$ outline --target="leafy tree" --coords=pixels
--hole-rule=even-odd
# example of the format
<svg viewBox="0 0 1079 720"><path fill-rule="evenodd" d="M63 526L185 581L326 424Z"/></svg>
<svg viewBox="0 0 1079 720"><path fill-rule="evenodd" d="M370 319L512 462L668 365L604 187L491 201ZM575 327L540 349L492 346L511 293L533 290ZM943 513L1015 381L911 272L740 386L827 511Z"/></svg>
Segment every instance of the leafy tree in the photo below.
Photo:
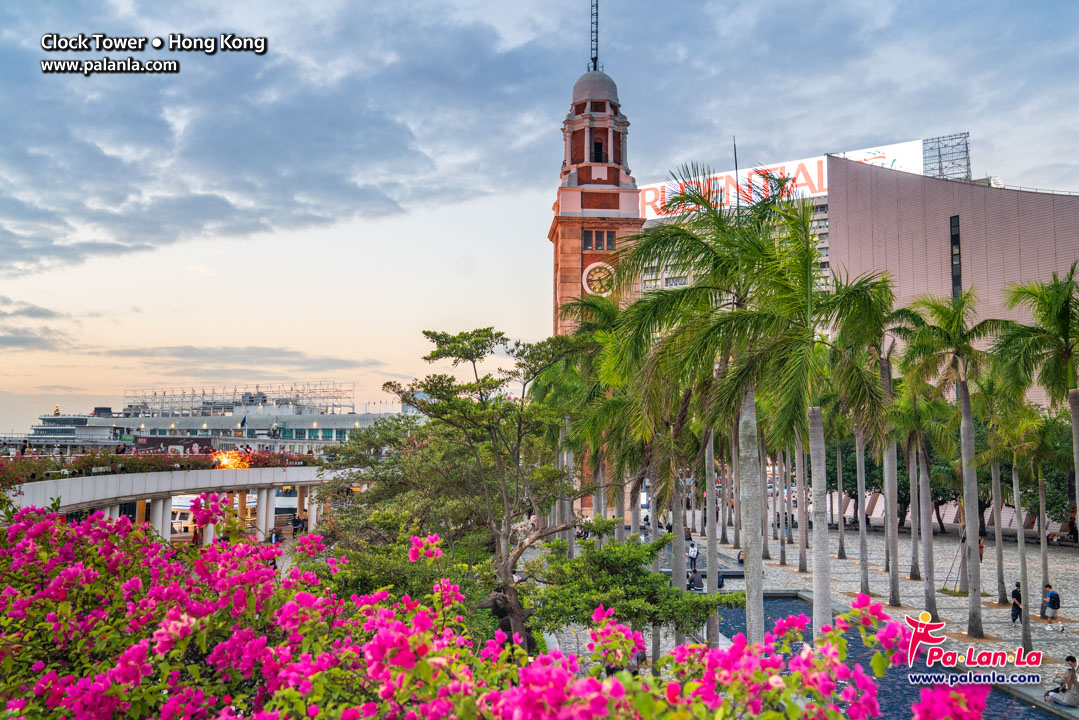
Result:
<svg viewBox="0 0 1079 720"><path fill-rule="evenodd" d="M567 556L564 542L560 540L549 543L547 553L529 566L530 583L527 595L534 611L531 621L535 626L551 631L573 624L587 626L596 607L612 608L616 616L637 630L646 627L667 627L682 633L696 633L719 607L744 607L744 593L706 595L689 593L671 586L666 576L649 571L660 550L670 542L671 535L663 535L651 542L608 543L601 546L595 539L582 540L579 554L572 559Z"/></svg>
<svg viewBox="0 0 1079 720"><path fill-rule="evenodd" d="M454 368L465 368L463 379L450 374L433 374L407 384L388 382L383 388L417 411L443 432L450 447L447 452L458 461L459 496L486 525L494 541L493 569L499 585L481 604L491 606L510 619L513 631L524 637L526 612L512 577L518 560L531 545L574 525L572 518L552 526L539 523L533 528L525 522L529 516L543 517L559 497L574 496L578 491L566 482L565 474L551 466L555 450L542 441L546 431L561 424L561 418L554 410L528 398L531 384L542 373L578 349L580 342L563 335L535 343L514 342L490 327L454 334L426 330L424 334L436 347L424 359L430 362L448 361ZM508 366L486 370L500 354L510 359Z"/></svg>

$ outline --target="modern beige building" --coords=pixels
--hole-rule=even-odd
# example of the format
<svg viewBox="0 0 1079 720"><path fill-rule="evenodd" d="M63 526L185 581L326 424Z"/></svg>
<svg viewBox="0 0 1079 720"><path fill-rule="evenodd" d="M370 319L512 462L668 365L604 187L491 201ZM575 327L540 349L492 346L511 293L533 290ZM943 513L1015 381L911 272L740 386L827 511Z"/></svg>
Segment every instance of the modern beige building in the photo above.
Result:
<svg viewBox="0 0 1079 720"><path fill-rule="evenodd" d="M922 293L949 296L961 289L974 288L977 294L979 317L1027 320L1022 309L1008 310L1003 290L1011 283L1050 279L1053 272L1064 273L1079 259L1079 194L1006 188L903 172L828 156L830 257L832 267L853 277L864 273L885 271L894 279L897 305L905 305Z"/></svg>

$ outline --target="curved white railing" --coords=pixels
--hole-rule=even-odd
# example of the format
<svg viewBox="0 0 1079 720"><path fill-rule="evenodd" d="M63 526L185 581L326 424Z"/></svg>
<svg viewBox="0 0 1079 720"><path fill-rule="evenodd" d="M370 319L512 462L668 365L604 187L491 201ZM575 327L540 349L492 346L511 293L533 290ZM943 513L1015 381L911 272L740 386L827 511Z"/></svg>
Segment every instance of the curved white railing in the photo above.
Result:
<svg viewBox="0 0 1079 720"><path fill-rule="evenodd" d="M63 477L24 484L11 493L12 502L19 507L32 506L47 507L54 498L60 498L60 512L69 512L111 506L129 502L208 492L220 492L241 491L285 485L316 485L322 482L318 475L319 468L314 466L289 466L269 468L197 470L175 470L171 471Z"/></svg>

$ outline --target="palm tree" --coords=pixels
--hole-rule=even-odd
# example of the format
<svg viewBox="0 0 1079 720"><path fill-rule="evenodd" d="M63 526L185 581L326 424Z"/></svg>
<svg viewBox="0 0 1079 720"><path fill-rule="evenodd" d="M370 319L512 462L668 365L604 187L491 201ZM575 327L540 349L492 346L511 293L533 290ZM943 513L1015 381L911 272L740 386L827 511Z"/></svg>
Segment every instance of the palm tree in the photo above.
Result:
<svg viewBox="0 0 1079 720"><path fill-rule="evenodd" d="M747 350L747 335L729 331L731 310L750 308L762 291L757 260L743 256L742 247L770 245L775 225L776 192L736 211L725 205L711 183L701 181L710 175L708 169L686 166L673 179L681 189L668 200L671 221L624 242L618 254L617 286L630 289L647 270L664 267L669 273L691 277L687 286L662 292L648 292L627 308L621 355L630 362L650 351L667 358L666 366L678 368L680 378L693 384L706 377L712 379L717 361L738 357ZM736 497L744 539L747 586L747 635L752 642L764 638L763 589L757 579L763 572L761 549L760 484L755 379L738 375L735 382L729 381L730 372L716 384L733 388L720 403L718 394L707 404L711 409L703 424L705 433L718 426L717 415L738 407L736 431L732 433L732 464L736 463Z"/></svg>
<svg viewBox="0 0 1079 720"><path fill-rule="evenodd" d="M833 377L828 389L822 399L822 410L825 420L826 433L828 437L834 440L836 455L836 492L838 499L838 544L837 559L847 559L845 544L845 494L843 488L842 461L842 441L850 435L850 416L843 404L843 396L838 390Z"/></svg>
<svg viewBox="0 0 1079 720"><path fill-rule="evenodd" d="M1055 271L1048 283L1038 281L1010 285L1006 291L1009 308L1023 307L1030 311L1032 324L1005 323L994 348L995 354L1001 358L1005 377L1014 385L1026 390L1035 378L1046 393L1054 407L1067 402L1070 410L1072 437L1072 467L1075 477L1077 498L1079 498L1079 390L1077 386L1077 345L1079 341L1079 280L1076 276L1077 262L1061 277Z"/></svg>
<svg viewBox="0 0 1079 720"><path fill-rule="evenodd" d="M1020 486L1020 467L1024 465L1033 470L1032 458L1041 444L1044 433L1044 421L1039 410L1027 403L1016 403L1007 408L1006 415L1001 427L1002 442L1011 452L1013 506L1017 515L1017 537L1022 598L1022 642L1024 649L1028 651L1032 648L1030 628L1029 607L1033 599L1041 594L1035 593L1029 582L1025 541L1025 527L1023 520L1022 490ZM1047 579L1047 568L1043 567L1043 587Z"/></svg>
<svg viewBox="0 0 1079 720"><path fill-rule="evenodd" d="M907 376L904 380L899 396L893 405L889 419L898 442L911 449L918 460L911 462L918 467L917 513L921 530L921 568L924 587L924 607L934 618L938 617L936 595L933 543L930 445L946 455L954 452L954 426L949 422L954 415L951 405L942 399L939 390L931 385Z"/></svg>
<svg viewBox="0 0 1079 720"><path fill-rule="evenodd" d="M1026 459L1029 464L1031 476L1036 479L1038 494L1038 527L1040 542L1042 577L1042 588L1050 582L1049 574L1047 524L1045 464L1061 466L1060 450L1052 441L1058 430L1063 430L1063 421L1059 416L1046 414L1039 407L1027 404L1020 416L1027 440L1025 450Z"/></svg>
<svg viewBox="0 0 1079 720"><path fill-rule="evenodd" d="M937 380L939 387L957 387L961 416L960 436L964 503L968 519L978 508L978 489L974 458L975 454L973 417L970 398L969 382L979 375L986 354L975 345L989 337L1000 327L999 321L989 319L976 322L975 295L971 289L951 298L924 296L913 302L911 308L920 314L924 323L910 331L904 360L908 375L919 381ZM980 638L984 636L980 600L981 580L977 543L968 540L966 553L968 580L968 636Z"/></svg>
<svg viewBox="0 0 1079 720"><path fill-rule="evenodd" d="M1010 410L1022 401L1022 396L1002 382L999 357L994 356L990 371L977 381L972 396L972 408L978 418L986 423L988 429L987 448L978 458L979 465L989 464L991 468L992 488L992 512L994 531L998 604L1005 605L1009 603L1004 575L1001 512L1003 501L1000 472L1001 463L1008 461L1010 454L1004 442L1002 423Z"/></svg>
<svg viewBox="0 0 1079 720"><path fill-rule="evenodd" d="M894 398L892 368L897 338L906 338L912 328L922 323L920 318L907 308L893 308L894 298L888 277L884 275L875 294L856 311L841 329L841 341L853 357L859 360L860 366L875 367L879 375L879 383L888 402ZM896 606L900 605L898 564L891 560L898 557L898 500L897 447L894 439L886 432L880 408L857 408L854 412L856 432L861 431L861 437L856 439L859 454L864 453L865 442L871 442L883 461L886 531L886 562L889 573L889 604ZM868 568L863 559L863 586L868 587ZM864 491L864 457L861 457L863 487Z"/></svg>
<svg viewBox="0 0 1079 720"><path fill-rule="evenodd" d="M710 331L729 336L744 350L734 357L729 375L716 388L727 403L744 387L767 383L771 420L777 437L795 437L799 480L805 478L802 441L808 439L813 502L800 498L800 515L810 503L813 511L813 569L814 621L818 627L831 622L831 609L824 426L820 401L826 390L829 348L833 348L838 372L856 406L874 408L877 414L884 403L877 376L821 333L821 327L843 327L878 304L891 301L890 283L877 275L850 279L834 274L830 283L822 282L816 236L812 232L810 205L800 201L784 201L777 204L777 218L770 232L762 235L736 236L737 250L760 290L750 305L735 308L715 319ZM808 524L801 520L803 533Z"/></svg>

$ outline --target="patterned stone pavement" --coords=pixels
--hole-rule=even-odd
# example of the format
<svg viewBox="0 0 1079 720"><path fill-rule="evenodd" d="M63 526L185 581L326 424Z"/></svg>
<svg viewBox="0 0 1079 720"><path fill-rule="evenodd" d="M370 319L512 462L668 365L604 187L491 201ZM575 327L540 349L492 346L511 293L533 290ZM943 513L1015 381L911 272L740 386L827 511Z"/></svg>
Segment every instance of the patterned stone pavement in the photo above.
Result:
<svg viewBox="0 0 1079 720"><path fill-rule="evenodd" d="M1065 632L1049 629L1038 617L1041 594L1036 595L1031 606L1031 629L1034 649L1044 653L1044 660L1039 670L1043 681L1041 687L1032 685L1025 688L1033 702L1054 685L1054 672L1063 668L1063 659L1070 654L1079 656L1079 548L1049 545L1049 581L1062 597L1061 617ZM1010 622L1010 605L1000 606L995 603L997 586L994 537L991 532L986 539L985 558L981 566L983 598L983 628L988 638L969 642L965 636L968 599L937 592L938 612L947 624L943 631L949 636L944 647L963 653L969 643L979 650L1001 650L1013 652L1021 643L1021 627ZM899 540L901 608L887 607L888 574L884 572L884 531L878 526L867 535L870 566L870 589L875 601L885 603L885 610L894 616L904 614L916 615L924 606L924 581L909 581L911 546L909 534L901 531ZM837 560L838 530L829 531L833 604L848 605L860 589L857 528L846 531L847 560ZM787 546L787 566L779 566L779 542L768 537L773 559L765 561L765 591L812 591L812 572L797 573L798 549L796 544ZM957 553L960 544L957 530L951 527L948 533L934 535L936 587L955 588L959 569ZM1003 542L1005 587L1008 595L1019 577L1017 544L1014 537L1006 534ZM571 627L558 632L554 639L564 651L582 653L588 640L586 629ZM1029 536L1026 543L1029 581L1039 592L1043 584L1038 539ZM720 564L735 568L738 550L728 543L719 545ZM741 591L745 587L743 579L727 579L723 591ZM665 653L674 647L674 637L664 633L661 647ZM704 567L705 537L697 534L694 538L702 551L699 566ZM1079 712L1054 707L1057 716L1079 718ZM670 568L670 553L668 549L661 557L661 565ZM807 551L807 565L811 570L814 547ZM1003 672L1011 672L1017 669L1010 665ZM539 554L532 549L527 555Z"/></svg>
<svg viewBox="0 0 1079 720"><path fill-rule="evenodd" d="M1033 647L1045 655L1041 668L1042 689L1028 688L1039 697L1053 685L1053 673L1062 667L1066 655L1079 655L1079 548L1049 545L1049 581L1062 597L1060 615L1065 631L1051 630L1038 618L1041 594L1035 595L1031 606L1031 630ZM937 592L938 612L947 624L943 631L950 637L944 647L964 653L968 644L979 650L1014 651L1021 643L1021 626L1010 621L1010 605L998 606L994 538L991 532L986 541L984 560L981 566L983 629L988 638L971 642L965 637L968 599ZM886 605L889 577L884 571L885 534L880 527L868 533L869 581L874 600L885 603L885 610L894 616L904 614L916 615L924 607L924 581L909 581L911 547L910 535L901 532L899 540L901 608L890 608ZM830 530L832 601L846 606L860 590L857 528L846 532L845 543L848 559L837 560L838 530ZM798 548L796 544L787 546L787 567L778 565L779 542L768 538L773 559L765 561L765 590L812 590L812 572L797 573ZM958 531L934 536L935 578L937 587L955 587L959 569L957 551L960 545ZM1005 586L1008 596L1019 578L1018 549L1014 537L1005 535L1003 545ZM1028 536L1026 544L1029 583L1035 588L1043 587L1038 539ZM721 557L735 559L738 551L728 544L719 547ZM727 580L724 589L740 590L745 588L743 579ZM807 565L811 570L814 547L807 550Z"/></svg>

